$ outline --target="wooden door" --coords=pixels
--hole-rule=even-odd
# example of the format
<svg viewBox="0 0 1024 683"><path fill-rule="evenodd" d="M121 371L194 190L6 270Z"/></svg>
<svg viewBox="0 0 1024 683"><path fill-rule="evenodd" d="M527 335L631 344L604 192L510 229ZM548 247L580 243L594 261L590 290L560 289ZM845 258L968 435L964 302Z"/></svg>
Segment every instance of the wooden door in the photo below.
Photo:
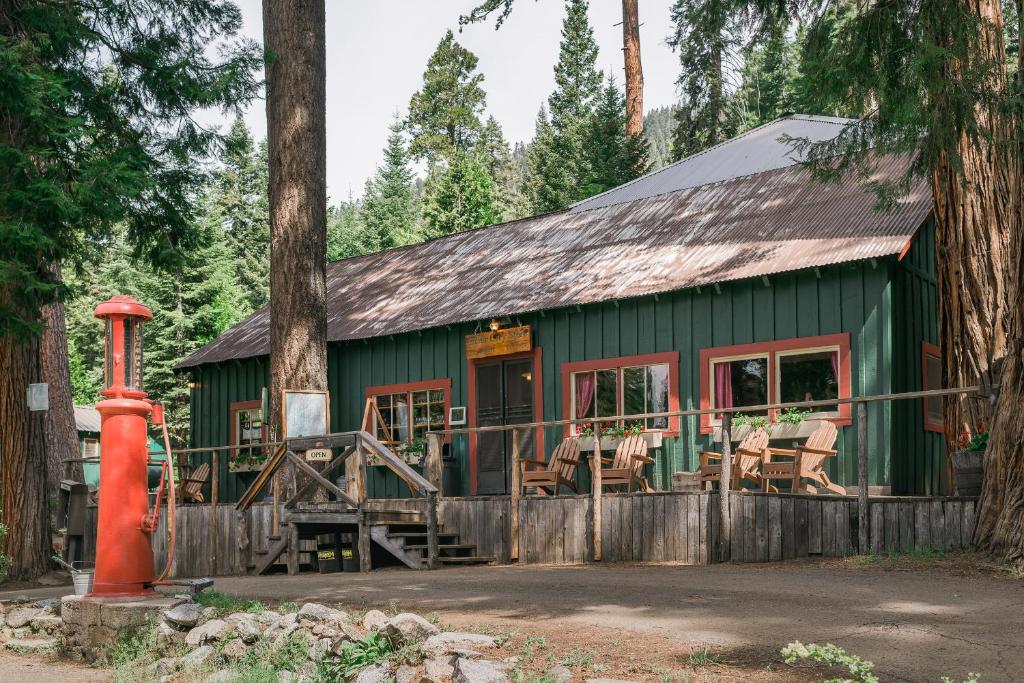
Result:
<svg viewBox="0 0 1024 683"><path fill-rule="evenodd" d="M476 426L511 425L532 422L534 414L533 363L532 357L477 364L476 369ZM479 432L477 436L477 494L482 495L500 495L509 493L511 477L512 431ZM531 432L522 436L520 446L523 457L533 457L533 436Z"/></svg>

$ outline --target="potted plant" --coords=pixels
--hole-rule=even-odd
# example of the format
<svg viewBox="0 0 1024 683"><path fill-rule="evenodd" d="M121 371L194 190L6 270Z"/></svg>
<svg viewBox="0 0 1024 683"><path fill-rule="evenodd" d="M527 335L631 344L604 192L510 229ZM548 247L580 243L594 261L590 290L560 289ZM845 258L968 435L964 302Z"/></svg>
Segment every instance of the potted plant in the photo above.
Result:
<svg viewBox="0 0 1024 683"><path fill-rule="evenodd" d="M228 469L232 472L248 472L259 471L262 467L266 459L260 449L255 448L247 451L241 450L230 452L228 462Z"/></svg>
<svg viewBox="0 0 1024 683"><path fill-rule="evenodd" d="M953 485L958 496L975 497L980 495L983 477L985 456L989 435L988 431L981 431L972 435L968 433L963 434L958 444L959 448L950 455L952 467Z"/></svg>
<svg viewBox="0 0 1024 683"><path fill-rule="evenodd" d="M646 430L640 420L624 424L605 422L600 423L601 449L610 451L615 449L624 437L630 435L640 435L650 448L657 448L663 445L663 435L661 430ZM580 448L585 451L592 451L594 447L594 432L595 428L593 422L585 422L577 425L577 432L579 436Z"/></svg>

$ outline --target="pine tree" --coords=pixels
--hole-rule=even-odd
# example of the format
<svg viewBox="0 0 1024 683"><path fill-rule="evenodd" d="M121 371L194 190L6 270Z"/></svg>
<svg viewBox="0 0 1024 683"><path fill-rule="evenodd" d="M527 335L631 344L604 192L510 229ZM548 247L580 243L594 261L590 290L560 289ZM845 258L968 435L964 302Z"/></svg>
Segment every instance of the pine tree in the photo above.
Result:
<svg viewBox="0 0 1024 683"><path fill-rule="evenodd" d="M627 118L624 95L616 84L613 76L609 76L593 115L584 145L588 160L588 175L584 191L586 196L591 196L633 180L643 174L647 167L646 140L641 136L628 135L626 128Z"/></svg>
<svg viewBox="0 0 1024 683"><path fill-rule="evenodd" d="M587 14L588 4L586 0L567 0L561 35L559 58L554 70L556 87L548 99L552 137L549 149L541 148L542 152L557 155L559 168L555 170L553 158L537 165L550 171L533 178L534 195L545 199L534 203L535 210L555 210L564 208L586 197L584 186L589 170L584 142L601 86L602 74L596 68L598 49Z"/></svg>
<svg viewBox="0 0 1024 683"><path fill-rule="evenodd" d="M511 220L525 216L529 212L523 192L523 176L513 156L513 152L505 139L500 125L492 115L487 120L483 127L478 145L479 152L483 157L495 187L501 220Z"/></svg>
<svg viewBox="0 0 1024 683"><path fill-rule="evenodd" d="M378 168L375 176L367 182L361 213L363 247L368 251L378 251L419 240L418 229L419 207L413 196L414 192L413 183L414 177L409 165L409 158L403 133L401 121L397 118L391 128L384 154L384 164Z"/></svg>
<svg viewBox="0 0 1024 683"><path fill-rule="evenodd" d="M269 213L267 197L267 154L265 142L255 146L250 133L241 117L235 120L225 141L220 170L216 174L212 199L213 208L229 238L234 252L237 279L247 293L242 304L248 312L262 307L269 298Z"/></svg>
<svg viewBox="0 0 1024 683"><path fill-rule="evenodd" d="M427 181L424 214L426 237L434 238L497 222L500 218L494 185L486 166L477 153L458 152L447 165L433 168Z"/></svg>
<svg viewBox="0 0 1024 683"><path fill-rule="evenodd" d="M537 117L534 136L526 154L527 175L526 180L526 191L531 211L534 215L563 209L566 205L565 194L560 190L569 183L564 177L568 172L560 157L556 148L554 131L548 119L546 109L542 106Z"/></svg>
<svg viewBox="0 0 1024 683"><path fill-rule="evenodd" d="M479 59L455 40L452 31L448 30L430 58L423 76L423 87L410 98L406 127L411 136L410 154L417 160L425 159L434 164L451 157L456 153L468 151L477 140L482 126L480 117L486 102L486 95L482 87L483 75L476 72Z"/></svg>
<svg viewBox="0 0 1024 683"><path fill-rule="evenodd" d="M328 262L359 255L370 253L371 249L366 243L365 231L363 225L360 204L350 196L347 200L328 208L327 223L327 239L326 256Z"/></svg>
<svg viewBox="0 0 1024 683"><path fill-rule="evenodd" d="M795 43L787 37L788 21L780 19L769 22L745 50L739 98L744 111L743 128L749 128L774 120L787 111L793 111L795 103L793 81L797 68L797 51Z"/></svg>
<svg viewBox="0 0 1024 683"><path fill-rule="evenodd" d="M646 114L644 122L644 132L648 145L649 171L655 171L672 162L673 158L672 145L672 138L675 125L676 107L661 107L652 110Z"/></svg>
<svg viewBox="0 0 1024 683"><path fill-rule="evenodd" d="M676 31L668 39L669 45L679 52L681 70L677 85L682 93L682 100L677 111L677 122L673 145L676 160L703 150L732 136L739 125L726 83L725 62L735 51L739 43L739 29L734 5L724 0L675 0L671 12Z"/></svg>

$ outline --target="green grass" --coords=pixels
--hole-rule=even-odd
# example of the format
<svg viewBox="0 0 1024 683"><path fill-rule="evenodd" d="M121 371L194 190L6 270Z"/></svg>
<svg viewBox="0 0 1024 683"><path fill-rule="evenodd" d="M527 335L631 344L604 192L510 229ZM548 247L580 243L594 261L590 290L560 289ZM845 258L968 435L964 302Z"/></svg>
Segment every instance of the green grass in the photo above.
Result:
<svg viewBox="0 0 1024 683"><path fill-rule="evenodd" d="M205 590L195 595L195 602L205 607L213 607L228 612L244 612L258 614L270 608L259 600L244 600L215 590Z"/></svg>
<svg viewBox="0 0 1024 683"><path fill-rule="evenodd" d="M709 647L705 646L699 650L690 650L687 656L687 662L692 668L697 668L716 665L720 663L720 659L716 656L712 654Z"/></svg>
<svg viewBox="0 0 1024 683"><path fill-rule="evenodd" d="M903 552L891 551L884 554L878 554L873 551L863 555L856 556L854 560L859 565L878 565L887 564L894 567L902 560L908 560L922 562L927 562L947 559L948 555L944 550L928 547Z"/></svg>
<svg viewBox="0 0 1024 683"><path fill-rule="evenodd" d="M378 633L371 633L361 642L355 643L349 642L345 643L339 657L335 659L322 659L318 664L317 683L326 683L350 679L362 668L390 660L395 654L390 642L386 637Z"/></svg>

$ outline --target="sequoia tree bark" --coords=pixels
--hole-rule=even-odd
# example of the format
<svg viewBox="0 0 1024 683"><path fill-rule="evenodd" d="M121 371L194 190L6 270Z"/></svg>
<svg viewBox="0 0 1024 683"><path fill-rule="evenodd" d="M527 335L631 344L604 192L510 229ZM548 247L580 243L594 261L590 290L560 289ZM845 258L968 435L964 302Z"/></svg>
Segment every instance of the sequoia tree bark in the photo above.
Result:
<svg viewBox="0 0 1024 683"><path fill-rule="evenodd" d="M977 124L991 136L984 140L960 130L957 148L958 164L948 156L941 157L931 176L935 207L940 335L946 386L959 387L980 383L1000 385L996 403L977 397L947 400L944 407L948 443L954 446L964 432L990 431L986 465L975 535L976 544L1024 567L1024 445L1020 437L1024 424L1020 407L1024 398L1024 286L1021 282L1024 232L1021 122L1018 115L980 101L974 113ZM951 63L949 82L954 84L968 66L993 65L987 86L993 94L1007 92L1001 9L998 0L964 0L964 10L979 20L977 44L970 46L975 65ZM942 108L941 97L934 104Z"/></svg>
<svg viewBox="0 0 1024 683"><path fill-rule="evenodd" d="M46 500L47 464L44 422L46 413L28 411L27 386L41 381L40 352L40 337L33 335L19 336L0 334L0 417L0 519L9 530L3 550L11 562L8 574L16 580L32 580L48 571L51 542ZM8 286L0 289L0 307L8 306L23 314Z"/></svg>
<svg viewBox="0 0 1024 683"><path fill-rule="evenodd" d="M47 485L48 496L58 496L59 485L64 473L64 460L78 458L78 441L70 379L66 322L63 302L57 301L42 308L42 318L45 326L40 351L42 381L48 383L49 408L45 416L45 438L48 470ZM54 264L49 268L56 281L61 281L60 265ZM81 469L81 465L76 465L68 472L74 477Z"/></svg>
<svg viewBox="0 0 1024 683"><path fill-rule="evenodd" d="M643 133L643 91L644 85L640 46L640 39L638 11L638 0L622 0L623 13L623 48L625 68L625 96L627 117L626 130L628 135L638 135Z"/></svg>
<svg viewBox="0 0 1024 683"><path fill-rule="evenodd" d="M270 296L271 429L280 437L283 389L325 390L327 386L326 341L326 225L325 0L263 0L264 41L268 57L266 72L266 97L271 247Z"/></svg>

